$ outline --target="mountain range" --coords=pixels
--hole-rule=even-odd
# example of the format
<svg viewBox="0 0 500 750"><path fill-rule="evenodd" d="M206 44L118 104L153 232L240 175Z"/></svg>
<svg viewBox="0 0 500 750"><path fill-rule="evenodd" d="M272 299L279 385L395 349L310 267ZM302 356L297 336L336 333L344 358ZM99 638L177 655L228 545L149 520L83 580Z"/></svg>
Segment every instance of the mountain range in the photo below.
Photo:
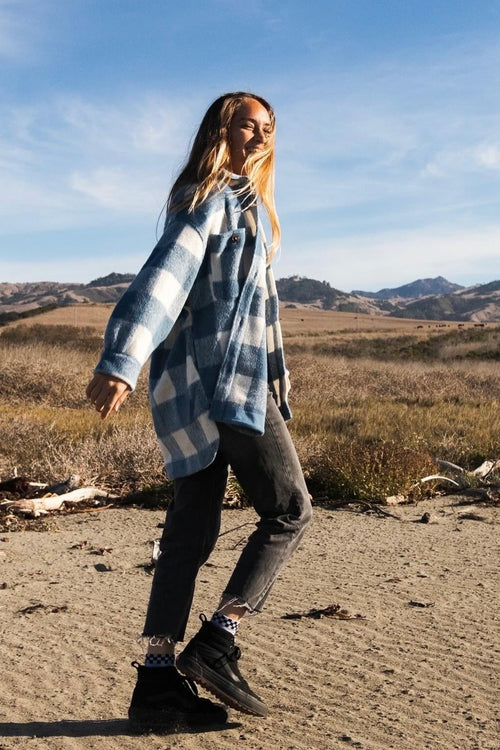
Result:
<svg viewBox="0 0 500 750"><path fill-rule="evenodd" d="M463 289L464 287L450 282L441 276L434 278L419 279L415 281L396 288L386 288L382 289L377 292L368 292L354 289L351 293L355 295L378 299L382 299L405 298L403 299L417 298L430 295L439 295L448 294Z"/></svg>
<svg viewBox="0 0 500 750"><path fill-rule="evenodd" d="M396 288L385 288L375 292L356 290L346 292L333 288L329 283L300 276L293 276L277 280L278 293L283 304L290 306L306 305L343 312L350 312L418 319L487 322L500 322L500 280L469 287L463 287L448 281L443 277L420 279ZM95 303L115 303L134 278L132 274L113 273L85 284L50 282L18 283L0 283L0 322L21 316L36 314L40 310L48 307Z"/></svg>
<svg viewBox="0 0 500 750"><path fill-rule="evenodd" d="M442 277L420 279L408 284L391 289L387 288L374 292L357 290L347 293L333 288L326 282L320 282L298 276L277 280L278 292L281 300L287 304L313 304L319 307L345 312L354 312L413 319L488 322L500 322L500 281L494 281L486 284L463 287L448 281Z"/></svg>

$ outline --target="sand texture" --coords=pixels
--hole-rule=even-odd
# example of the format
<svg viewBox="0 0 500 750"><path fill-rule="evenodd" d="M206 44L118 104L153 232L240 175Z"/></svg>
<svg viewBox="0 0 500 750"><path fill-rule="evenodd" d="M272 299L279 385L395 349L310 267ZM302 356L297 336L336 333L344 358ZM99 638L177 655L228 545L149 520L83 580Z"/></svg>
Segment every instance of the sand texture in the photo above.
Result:
<svg viewBox="0 0 500 750"><path fill-rule="evenodd" d="M90 750L179 748L213 750L238 746L247 750L309 750L353 747L368 750L498 750L500 746L498 715L500 608L496 580L498 564L498 508L474 508L483 520L459 517L465 511L448 498L395 509L401 520L317 507L311 529L289 566L282 573L262 615L244 620L238 640L243 652L240 667L250 683L269 705L271 715L264 720L233 713L225 731L141 736L130 735L125 718L135 677L129 662L143 654L137 635L142 627L151 579L144 566L150 560L152 541L160 535L161 512L121 508L56 517L53 531L3 534L0 543L0 611L2 682L0 713L0 749ZM211 613L253 522L253 510L224 511L223 533L209 563L201 570L188 635L196 631L199 611ZM282 619L283 615L325 607L333 603L366 619ZM426 510L432 515L430 524L416 522Z"/></svg>

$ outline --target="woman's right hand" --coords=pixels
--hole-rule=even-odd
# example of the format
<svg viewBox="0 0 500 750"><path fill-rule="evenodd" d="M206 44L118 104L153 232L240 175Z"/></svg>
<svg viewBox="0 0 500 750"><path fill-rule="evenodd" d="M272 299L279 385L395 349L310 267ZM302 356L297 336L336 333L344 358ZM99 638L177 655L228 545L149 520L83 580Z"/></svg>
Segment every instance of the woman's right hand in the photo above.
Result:
<svg viewBox="0 0 500 750"><path fill-rule="evenodd" d="M102 419L105 419L112 411L116 412L126 399L131 389L129 385L123 381L113 376L97 372L99 373L95 373L86 390L87 396L100 414Z"/></svg>

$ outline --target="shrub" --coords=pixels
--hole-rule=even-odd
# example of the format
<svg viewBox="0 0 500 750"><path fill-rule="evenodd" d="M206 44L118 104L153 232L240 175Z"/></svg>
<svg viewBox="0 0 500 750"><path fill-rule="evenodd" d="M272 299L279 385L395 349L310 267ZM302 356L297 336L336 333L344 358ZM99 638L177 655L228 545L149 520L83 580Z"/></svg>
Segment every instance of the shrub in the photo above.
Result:
<svg viewBox="0 0 500 750"><path fill-rule="evenodd" d="M78 327L70 325L57 325L39 324L27 326L23 324L4 329L0 334L0 344L25 345L33 344L53 346L88 352L97 353L101 350L103 341L101 336L96 333L96 329L91 327Z"/></svg>

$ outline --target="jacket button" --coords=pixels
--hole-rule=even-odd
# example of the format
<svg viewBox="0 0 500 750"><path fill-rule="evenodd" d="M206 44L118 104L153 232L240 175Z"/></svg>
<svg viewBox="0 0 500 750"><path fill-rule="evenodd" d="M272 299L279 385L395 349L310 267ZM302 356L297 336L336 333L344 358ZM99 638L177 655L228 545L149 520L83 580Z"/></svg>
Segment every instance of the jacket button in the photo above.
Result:
<svg viewBox="0 0 500 750"><path fill-rule="evenodd" d="M233 234L231 238L231 240L234 244L235 243L239 241L239 235L237 234Z"/></svg>

